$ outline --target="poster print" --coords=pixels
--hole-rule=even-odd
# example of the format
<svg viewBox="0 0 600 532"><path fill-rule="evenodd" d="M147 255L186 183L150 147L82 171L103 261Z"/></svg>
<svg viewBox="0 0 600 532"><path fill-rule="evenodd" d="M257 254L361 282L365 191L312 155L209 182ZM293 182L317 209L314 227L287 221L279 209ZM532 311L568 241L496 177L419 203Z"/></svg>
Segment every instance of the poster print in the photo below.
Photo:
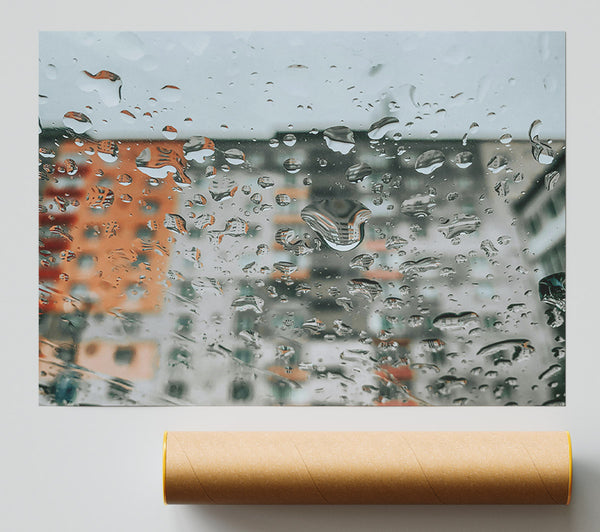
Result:
<svg viewBox="0 0 600 532"><path fill-rule="evenodd" d="M563 33L275 33L45 32L40 34L39 83L39 161L40 403L50 405L350 405L395 406L476 405L563 405L565 401L565 54Z"/></svg>

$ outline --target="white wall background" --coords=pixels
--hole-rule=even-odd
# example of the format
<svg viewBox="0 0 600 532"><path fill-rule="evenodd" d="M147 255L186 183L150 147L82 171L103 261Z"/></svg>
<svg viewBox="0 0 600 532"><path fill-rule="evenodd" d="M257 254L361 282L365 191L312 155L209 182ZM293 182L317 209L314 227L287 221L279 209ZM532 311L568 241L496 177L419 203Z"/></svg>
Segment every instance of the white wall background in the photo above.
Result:
<svg viewBox="0 0 600 532"><path fill-rule="evenodd" d="M600 527L600 429L598 420L599 344L597 337L598 265L596 198L600 198L597 143L600 112L598 103L600 34L597 23L600 9L585 1L439 1L403 3L391 1L299 2L205 2L151 1L126 3L109 0L97 3L60 1L53 4L22 0L4 8L2 43L3 193L0 197L2 222L1 299L2 377L0 384L1 454L0 493L0 529L10 531L234 531L376 530L461 531L597 531ZM42 408L37 405L37 181L37 34L38 30L127 29L274 29L284 30L567 30L568 246L568 339L567 406L563 408L434 408L430 409L189 407L185 408ZM161 459L162 431L167 430L571 430L574 448L574 481L572 505L567 507L163 507L161 489Z"/></svg>

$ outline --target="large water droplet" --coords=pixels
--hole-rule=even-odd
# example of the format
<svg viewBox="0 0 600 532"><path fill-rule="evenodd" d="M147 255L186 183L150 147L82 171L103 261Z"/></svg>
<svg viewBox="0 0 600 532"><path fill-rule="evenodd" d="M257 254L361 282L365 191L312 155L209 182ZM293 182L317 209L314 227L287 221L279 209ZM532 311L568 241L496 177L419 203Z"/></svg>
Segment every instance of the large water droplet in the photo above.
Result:
<svg viewBox="0 0 600 532"><path fill-rule="evenodd" d="M468 151L464 151L457 154L454 159L456 166L463 169L469 167L473 162L473 154Z"/></svg>
<svg viewBox="0 0 600 532"><path fill-rule="evenodd" d="M437 150L429 150L419 155L415 162L415 170L423 174L428 175L444 164L445 160L445 156L441 151Z"/></svg>
<svg viewBox="0 0 600 532"><path fill-rule="evenodd" d="M382 138L389 132L397 128L399 124L398 118L394 117L384 117L371 125L368 131L368 136L370 139L377 140Z"/></svg>
<svg viewBox="0 0 600 532"><path fill-rule="evenodd" d="M283 166L285 170L289 173L294 174L299 172L301 168L301 163L297 160L294 158L288 158L283 162Z"/></svg>
<svg viewBox="0 0 600 532"><path fill-rule="evenodd" d="M540 299L543 302L558 308L565 313L566 309L566 276L564 272L559 272L547 276L541 279L538 286Z"/></svg>
<svg viewBox="0 0 600 532"><path fill-rule="evenodd" d="M333 199L331 200L323 200L310 204L302 210L301 217L323 240L331 248L338 251L347 251L355 248L361 243L364 236L364 225L371 216L371 211L358 201L347 199Z"/></svg>
<svg viewBox="0 0 600 532"><path fill-rule="evenodd" d="M296 143L296 138L294 134L290 133L285 135L284 136L282 140L285 145L290 147L295 145Z"/></svg>
<svg viewBox="0 0 600 532"><path fill-rule="evenodd" d="M84 70L81 74L78 85L83 91L87 92L96 91L105 105L111 107L118 105L121 100L122 79L116 74L106 70L102 70L94 74Z"/></svg>
<svg viewBox="0 0 600 532"><path fill-rule="evenodd" d="M83 133L87 131L92 127L92 123L90 119L85 114L73 111L68 111L63 117L63 122L66 127L72 129L75 133L79 134Z"/></svg>
<svg viewBox="0 0 600 532"><path fill-rule="evenodd" d="M178 131L175 127L168 125L164 127L163 126L162 132L163 136L167 139L170 140L174 140L177 136Z"/></svg>
<svg viewBox="0 0 600 532"><path fill-rule="evenodd" d="M115 141L105 140L98 143L97 148L97 153L100 158L104 161L108 163L113 163L117 161L119 152L118 145Z"/></svg>
<svg viewBox="0 0 600 532"><path fill-rule="evenodd" d="M177 170L170 162L167 157L159 157L155 160L152 159L152 153L149 147L145 147L142 151L136 158L136 163L137 169L149 176L149 177L157 179L165 179L169 173L175 173Z"/></svg>
<svg viewBox="0 0 600 532"><path fill-rule="evenodd" d="M497 154L493 156L487 164L487 169L495 174L505 169L508 163L506 157Z"/></svg>
<svg viewBox="0 0 600 532"><path fill-rule="evenodd" d="M236 148L232 148L224 152L224 157L226 161L230 164L236 165L240 165L244 163L246 159L245 154L240 150Z"/></svg>
<svg viewBox="0 0 600 532"><path fill-rule="evenodd" d="M355 142L352 130L345 126L334 126L324 130L323 135L328 148L335 152L338 152L343 154L347 154L354 148Z"/></svg>
<svg viewBox="0 0 600 532"><path fill-rule="evenodd" d="M199 163L203 163L206 159L214 154L215 148L214 142L212 140L202 136L192 136L183 146L184 155L187 160L194 160Z"/></svg>

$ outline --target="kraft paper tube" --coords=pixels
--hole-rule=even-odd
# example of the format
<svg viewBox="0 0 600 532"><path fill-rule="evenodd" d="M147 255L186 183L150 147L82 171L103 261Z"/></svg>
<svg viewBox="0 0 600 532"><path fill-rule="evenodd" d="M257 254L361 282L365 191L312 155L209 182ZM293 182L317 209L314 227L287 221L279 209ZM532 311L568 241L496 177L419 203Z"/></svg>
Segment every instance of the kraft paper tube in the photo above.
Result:
<svg viewBox="0 0 600 532"><path fill-rule="evenodd" d="M572 472L570 437L567 432L167 432L164 438L163 469L165 503L194 504L569 504Z"/></svg>

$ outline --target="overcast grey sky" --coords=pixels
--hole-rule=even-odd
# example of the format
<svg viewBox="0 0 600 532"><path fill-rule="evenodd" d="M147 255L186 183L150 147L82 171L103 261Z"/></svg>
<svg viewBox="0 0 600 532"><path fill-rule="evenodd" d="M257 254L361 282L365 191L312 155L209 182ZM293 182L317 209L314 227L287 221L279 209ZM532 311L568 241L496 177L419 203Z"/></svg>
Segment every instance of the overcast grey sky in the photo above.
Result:
<svg viewBox="0 0 600 532"><path fill-rule="evenodd" d="M565 138L565 33L509 32L477 33L341 33L286 32L220 33L157 32L111 33L41 32L40 45L40 118L43 127L61 127L66 111L83 112L94 126L87 132L97 138L162 138L162 128L173 125L181 139L200 134L216 138L237 137L270 138L276 131L321 129L342 123L357 131L385 116L397 116L400 121L399 131L406 137L428 137L433 129L439 132L439 138L460 138L474 121L480 126L471 138L497 138L505 132L516 138L526 138L531 121L542 119L541 136L556 139ZM87 87L83 69L93 74L106 69L122 79L121 101L109 98ZM179 90L160 90L167 85L177 86ZM130 111L136 118L127 117L122 111Z"/></svg>

